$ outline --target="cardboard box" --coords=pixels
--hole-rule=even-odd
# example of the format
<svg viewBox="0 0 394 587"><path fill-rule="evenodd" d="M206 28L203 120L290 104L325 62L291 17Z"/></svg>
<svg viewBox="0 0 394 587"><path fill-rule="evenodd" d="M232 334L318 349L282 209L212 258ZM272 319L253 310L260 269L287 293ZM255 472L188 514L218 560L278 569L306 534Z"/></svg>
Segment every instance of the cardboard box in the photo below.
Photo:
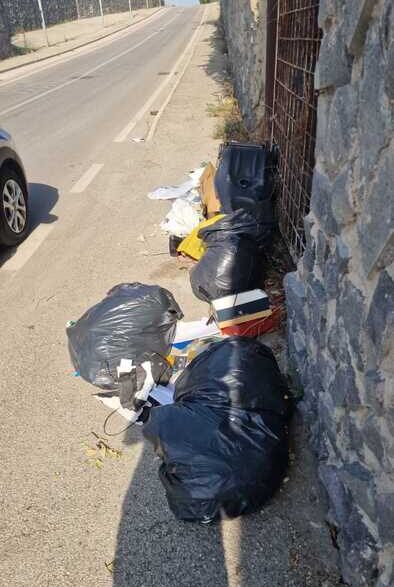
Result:
<svg viewBox="0 0 394 587"><path fill-rule="evenodd" d="M211 312L216 322L220 329L266 318L272 314L272 312L267 294L261 288L228 296L211 301Z"/></svg>
<svg viewBox="0 0 394 587"><path fill-rule="evenodd" d="M200 185L199 189L204 211L204 215L207 219L219 213L221 209L221 205L216 193L214 182L216 171L215 166L210 162L205 168L200 180Z"/></svg>

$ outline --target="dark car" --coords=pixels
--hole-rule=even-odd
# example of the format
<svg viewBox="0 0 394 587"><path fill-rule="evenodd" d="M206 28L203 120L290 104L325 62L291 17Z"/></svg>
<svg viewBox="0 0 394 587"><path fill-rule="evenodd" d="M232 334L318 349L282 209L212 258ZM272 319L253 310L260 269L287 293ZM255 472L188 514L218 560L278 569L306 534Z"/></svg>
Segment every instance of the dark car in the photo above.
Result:
<svg viewBox="0 0 394 587"><path fill-rule="evenodd" d="M29 222L28 195L28 189L26 177L22 162L15 149L15 146L10 135L2 129L0 129L0 193L1 197L0 212L0 244L8 246L14 246L22 242L27 235Z"/></svg>

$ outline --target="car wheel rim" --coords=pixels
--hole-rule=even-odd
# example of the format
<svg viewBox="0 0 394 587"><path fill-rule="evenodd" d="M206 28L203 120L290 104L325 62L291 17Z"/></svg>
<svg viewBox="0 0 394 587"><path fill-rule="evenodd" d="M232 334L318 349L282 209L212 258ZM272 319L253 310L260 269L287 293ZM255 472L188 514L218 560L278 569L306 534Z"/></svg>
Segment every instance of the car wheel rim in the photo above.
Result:
<svg viewBox="0 0 394 587"><path fill-rule="evenodd" d="M26 223L26 204L23 191L17 182L10 178L5 184L3 190L3 207L7 224L12 231L16 234L20 234L24 230Z"/></svg>

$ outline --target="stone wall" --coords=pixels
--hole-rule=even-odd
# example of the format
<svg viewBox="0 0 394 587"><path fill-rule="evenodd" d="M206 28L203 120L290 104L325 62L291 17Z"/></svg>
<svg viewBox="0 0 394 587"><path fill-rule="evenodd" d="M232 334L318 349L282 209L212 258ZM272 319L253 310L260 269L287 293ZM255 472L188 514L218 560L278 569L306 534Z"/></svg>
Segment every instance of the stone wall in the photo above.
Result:
<svg viewBox="0 0 394 587"><path fill-rule="evenodd" d="M41 27L41 23L37 0L2 0L3 7L2 11L9 23L12 32L20 30L31 30ZM76 0L42 0L43 9L45 16L46 22L48 26L62 22L77 19L77 9ZM100 16L99 0L78 0L81 17ZM128 0L102 0L103 8L104 13L109 13L120 12L129 10L129 4ZM131 0L132 9L146 8L146 0ZM150 0L151 7L160 5L160 0Z"/></svg>
<svg viewBox="0 0 394 587"><path fill-rule="evenodd" d="M302 408L311 425L312 439L319 454L320 476L330 499L329 521L336 527L344 579L352 586L374 587L394 587L394 575L394 263L394 155L393 138L394 48L393 42L394 8L392 0L320 0L319 21L324 33L316 77L316 87L319 91L316 161L310 213L306 219L307 247L295 273L289 274L285 281L288 305L290 358L296 368L305 392Z"/></svg>
<svg viewBox="0 0 394 587"><path fill-rule="evenodd" d="M266 0L221 0L221 17L226 38L230 66L234 83L235 93L239 101L246 125L250 131L261 125L264 113L265 85L266 23Z"/></svg>
<svg viewBox="0 0 394 587"><path fill-rule="evenodd" d="M6 17L5 12L3 6L3 0L0 0L0 59L6 58L10 53L11 46L10 41L10 33L8 20Z"/></svg>

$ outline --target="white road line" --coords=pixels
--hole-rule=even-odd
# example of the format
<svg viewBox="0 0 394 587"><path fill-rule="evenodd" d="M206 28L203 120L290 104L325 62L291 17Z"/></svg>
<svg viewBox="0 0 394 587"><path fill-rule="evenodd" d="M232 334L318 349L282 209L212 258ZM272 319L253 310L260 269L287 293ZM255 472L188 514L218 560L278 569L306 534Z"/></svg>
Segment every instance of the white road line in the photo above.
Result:
<svg viewBox="0 0 394 587"><path fill-rule="evenodd" d="M173 87L169 93L166 99L160 108L150 128L147 136L146 141L150 141L153 137L161 117L172 98L175 92L183 78L190 63L194 55L197 44L198 39L200 34L202 25L205 19L206 9L205 9L198 27L195 32L183 55L185 55L190 49L190 54L186 60L185 64L181 71L178 75L175 83ZM178 62L175 67L177 70L178 66Z"/></svg>
<svg viewBox="0 0 394 587"><path fill-rule="evenodd" d="M168 14L168 10L163 8L148 18L136 23L131 27L115 32L107 37L99 39L87 45L83 45L63 54L55 55L46 60L28 63L23 67L13 70L0 72L0 78L5 80L0 83L0 89L5 86L17 82L37 73L39 73L57 65L65 63L82 55L87 55L118 40L120 40L132 33L137 32L146 25L160 19L163 15ZM160 30L164 30L162 27ZM4 79L9 77L10 79Z"/></svg>
<svg viewBox="0 0 394 587"><path fill-rule="evenodd" d="M133 51L144 44L153 37L159 33L159 31L155 31L144 39L144 40L114 56L82 74L63 83L28 99L0 112L0 117L4 116L44 97L77 82L84 77L90 75L127 54ZM166 24L166 29L178 15L177 15Z"/></svg>
<svg viewBox="0 0 394 587"><path fill-rule="evenodd" d="M146 114L150 109L163 91L169 84L175 75L182 61L187 53L193 45L202 24L206 10L205 8L202 17L197 29L192 38L172 69L168 77L162 82L144 105L131 120L116 136L112 142L121 143L126 141L128 136L138 123Z"/></svg>
<svg viewBox="0 0 394 587"><path fill-rule="evenodd" d="M4 263L1 268L1 271L13 272L17 271L23 267L36 251L47 237L54 227L54 224L40 224L28 237L23 243L19 245L15 254L6 261Z"/></svg>
<svg viewBox="0 0 394 587"><path fill-rule="evenodd" d="M89 185L94 179L103 167L105 165L101 163L99 164L96 163L91 165L91 166L73 186L70 191L70 193L82 193Z"/></svg>

